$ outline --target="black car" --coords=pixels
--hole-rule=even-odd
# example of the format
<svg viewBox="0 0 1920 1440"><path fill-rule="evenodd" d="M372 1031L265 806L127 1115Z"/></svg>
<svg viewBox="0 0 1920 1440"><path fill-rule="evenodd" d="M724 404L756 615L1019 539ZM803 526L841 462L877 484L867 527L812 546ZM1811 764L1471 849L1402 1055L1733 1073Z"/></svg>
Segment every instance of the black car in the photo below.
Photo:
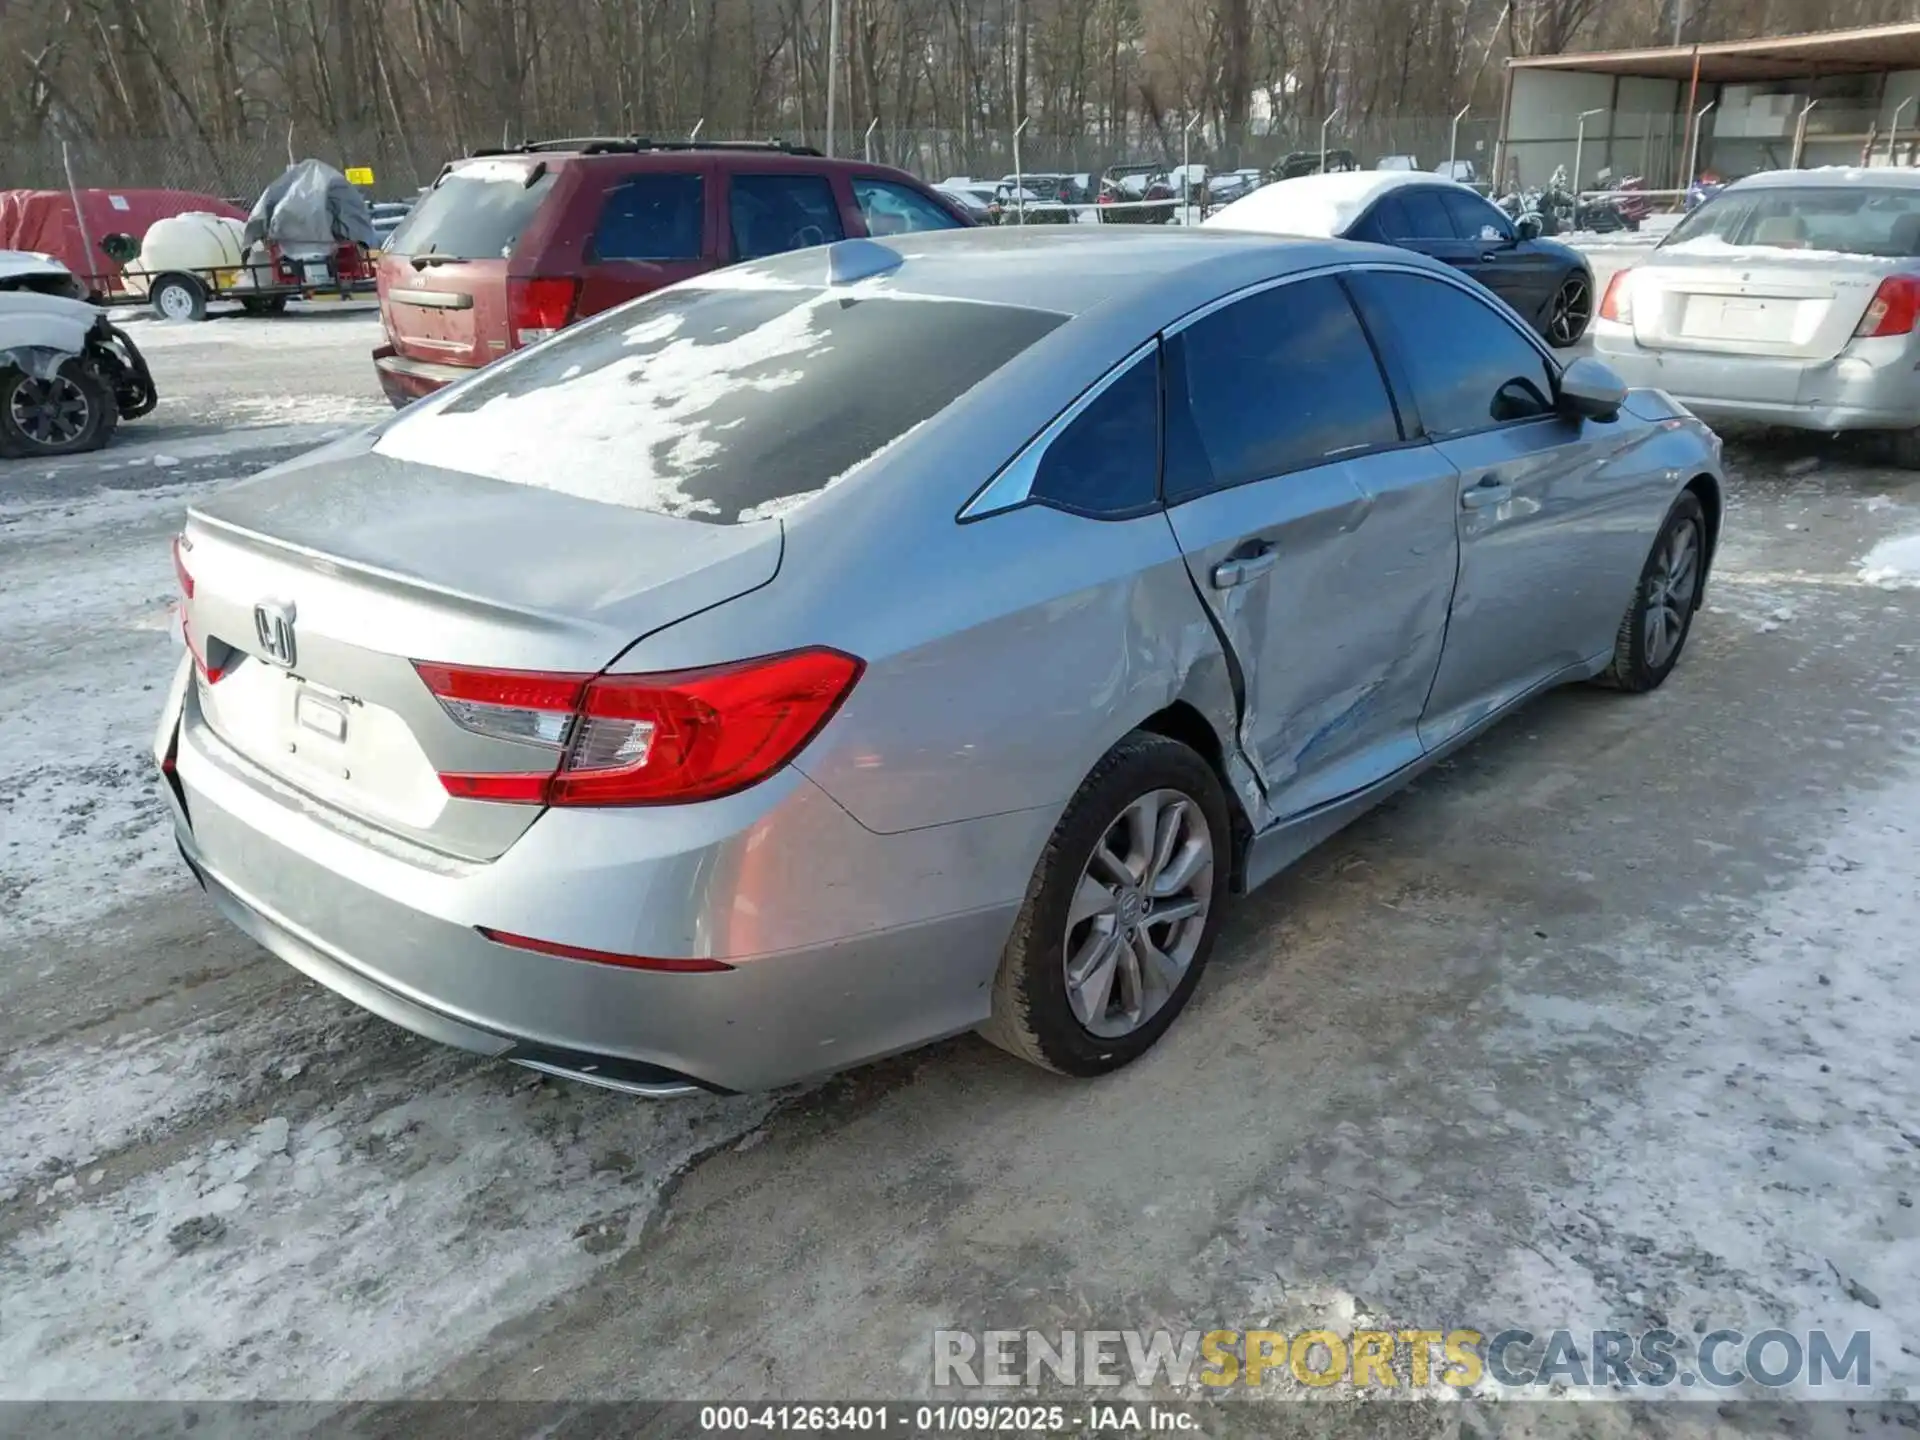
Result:
<svg viewBox="0 0 1920 1440"><path fill-rule="evenodd" d="M1533 220L1517 221L1465 186L1436 178L1398 185L1380 192L1341 230L1344 237L1415 250L1451 264L1495 292L1557 348L1571 347L1582 338L1593 313L1593 280L1589 265L1577 251L1541 236Z"/></svg>

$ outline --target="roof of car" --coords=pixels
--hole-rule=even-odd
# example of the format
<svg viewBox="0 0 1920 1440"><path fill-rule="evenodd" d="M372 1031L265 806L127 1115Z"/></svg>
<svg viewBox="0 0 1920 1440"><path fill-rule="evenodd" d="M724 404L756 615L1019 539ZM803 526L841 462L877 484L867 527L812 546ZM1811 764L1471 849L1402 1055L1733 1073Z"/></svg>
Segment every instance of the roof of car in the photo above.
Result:
<svg viewBox="0 0 1920 1440"><path fill-rule="evenodd" d="M1726 189L1769 189L1812 186L1841 187L1864 184L1920 190L1920 170L1904 167L1831 166L1796 170L1776 170L1759 172L1731 183Z"/></svg>
<svg viewBox="0 0 1920 1440"><path fill-rule="evenodd" d="M1225 207L1202 222L1202 228L1255 231L1274 234L1339 237L1381 195L1409 185L1463 188L1444 176L1416 170L1377 170L1317 174L1276 181Z"/></svg>
<svg viewBox="0 0 1920 1440"><path fill-rule="evenodd" d="M893 235L879 242L904 257L897 268L857 283L871 293L1015 305L1074 316L1158 290L1177 291L1193 285L1234 289L1241 273L1280 274L1374 249L1347 242L1310 239L1284 240L1254 233L1171 226L1048 225L984 227ZM684 283L701 288L753 287L768 284L825 284L829 265L818 250L791 253L714 272Z"/></svg>

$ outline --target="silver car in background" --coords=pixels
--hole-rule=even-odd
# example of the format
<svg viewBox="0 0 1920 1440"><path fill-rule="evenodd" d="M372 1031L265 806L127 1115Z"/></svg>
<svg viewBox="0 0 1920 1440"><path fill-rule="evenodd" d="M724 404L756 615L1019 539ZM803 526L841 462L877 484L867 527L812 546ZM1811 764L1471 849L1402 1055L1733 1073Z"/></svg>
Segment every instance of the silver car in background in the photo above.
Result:
<svg viewBox="0 0 1920 1440"><path fill-rule="evenodd" d="M1633 385L1662 388L1708 422L1749 421L1817 431L1885 431L1899 464L1920 469L1920 172L1898 169L1830 168L1762 173L1733 183L1688 215L1643 263L1613 276L1592 330L1596 353Z"/></svg>
<svg viewBox="0 0 1920 1440"><path fill-rule="evenodd" d="M188 645L154 743L184 857L227 917L304 973L387 1018L454 1045L640 1094L768 1088L972 1029L1054 1071L1093 1076L1141 1055L1173 1023L1201 976L1229 893L1255 887L1443 755L1552 685L1587 679L1648 691L1674 668L1700 600L1722 513L1717 441L1660 395L1627 392L1592 359L1565 368L1507 311L1440 263L1389 248L1160 227L1060 227L859 239L715 272L578 325L348 439L194 504L176 551Z"/></svg>

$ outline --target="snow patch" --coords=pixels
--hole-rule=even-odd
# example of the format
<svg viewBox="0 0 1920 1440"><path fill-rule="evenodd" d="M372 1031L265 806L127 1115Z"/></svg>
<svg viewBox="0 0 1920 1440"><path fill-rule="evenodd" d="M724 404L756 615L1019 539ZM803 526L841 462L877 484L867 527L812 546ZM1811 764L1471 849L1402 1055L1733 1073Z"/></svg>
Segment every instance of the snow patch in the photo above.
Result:
<svg viewBox="0 0 1920 1440"><path fill-rule="evenodd" d="M1885 588L1920 588L1920 533L1891 539L1878 543L1862 562L1859 570L1860 578L1867 583Z"/></svg>
<svg viewBox="0 0 1920 1440"><path fill-rule="evenodd" d="M276 1114L110 1191L67 1191L60 1213L13 1239L0 1264L8 1323L0 1333L0 1399L399 1397L501 1324L575 1288L637 1240L673 1176L701 1154L755 1130L773 1106L766 1098L700 1099L648 1106L435 1050L426 1061L305 1119Z"/></svg>

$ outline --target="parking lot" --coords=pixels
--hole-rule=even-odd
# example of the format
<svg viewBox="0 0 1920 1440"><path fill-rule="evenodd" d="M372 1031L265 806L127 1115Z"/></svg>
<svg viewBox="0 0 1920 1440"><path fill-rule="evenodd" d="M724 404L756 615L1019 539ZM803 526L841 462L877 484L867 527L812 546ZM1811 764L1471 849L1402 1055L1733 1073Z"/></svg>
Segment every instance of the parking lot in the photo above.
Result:
<svg viewBox="0 0 1920 1440"><path fill-rule="evenodd" d="M790 1094L646 1104L435 1047L319 989L220 921L175 859L144 754L175 655L167 542L192 496L384 412L368 356L381 331L371 309L318 307L283 318L135 326L163 400L100 455L0 471L0 1135L0 1396L710 1398L926 1395L935 1328L1498 1327L1872 1329L1875 1396L1920 1383L1919 1183L1920 969L1909 963L1920 918L1920 477L1880 466L1868 449L1757 435L1732 437L1725 542L1692 645L1670 684L1648 697L1563 690L1466 750L1236 909L1190 1010L1145 1060L1095 1084L1048 1077L968 1037Z"/></svg>

